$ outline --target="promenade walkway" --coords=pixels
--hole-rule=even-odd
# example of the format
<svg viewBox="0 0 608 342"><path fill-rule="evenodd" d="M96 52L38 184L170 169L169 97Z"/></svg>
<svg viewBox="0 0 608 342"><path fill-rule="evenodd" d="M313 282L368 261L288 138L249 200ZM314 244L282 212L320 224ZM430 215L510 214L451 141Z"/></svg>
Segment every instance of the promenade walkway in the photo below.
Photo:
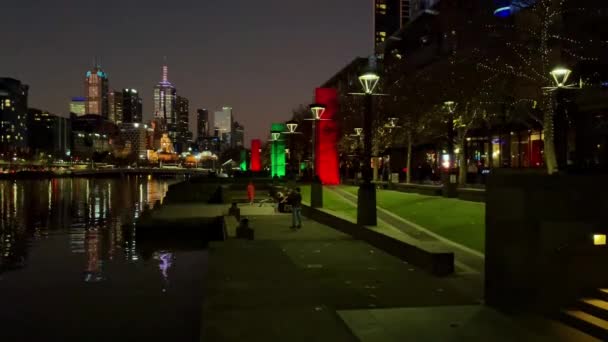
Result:
<svg viewBox="0 0 608 342"><path fill-rule="evenodd" d="M424 271L324 225L305 219L302 230L290 230L290 216L283 214L256 215L250 211L250 224L255 230L255 241L231 239L209 245L209 268L207 273L204 305L202 341L489 341L565 341L580 337L575 332L546 321L530 324L530 320L512 319L479 304L478 298L455 286L460 275L437 279Z"/></svg>

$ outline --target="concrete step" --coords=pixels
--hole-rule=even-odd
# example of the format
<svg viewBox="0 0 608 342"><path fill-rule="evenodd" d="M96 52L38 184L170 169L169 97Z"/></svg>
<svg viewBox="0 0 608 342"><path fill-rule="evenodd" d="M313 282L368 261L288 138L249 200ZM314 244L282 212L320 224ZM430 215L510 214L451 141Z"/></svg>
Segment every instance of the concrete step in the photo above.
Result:
<svg viewBox="0 0 608 342"><path fill-rule="evenodd" d="M575 309L573 310L563 310L560 315L561 321L583 332L602 340L608 340L608 321L583 311Z"/></svg>
<svg viewBox="0 0 608 342"><path fill-rule="evenodd" d="M608 321L608 302L604 300L596 298L585 298L577 301L577 307L581 310L589 314Z"/></svg>
<svg viewBox="0 0 608 342"><path fill-rule="evenodd" d="M594 295L603 300L608 301L608 288L598 288L594 293Z"/></svg>

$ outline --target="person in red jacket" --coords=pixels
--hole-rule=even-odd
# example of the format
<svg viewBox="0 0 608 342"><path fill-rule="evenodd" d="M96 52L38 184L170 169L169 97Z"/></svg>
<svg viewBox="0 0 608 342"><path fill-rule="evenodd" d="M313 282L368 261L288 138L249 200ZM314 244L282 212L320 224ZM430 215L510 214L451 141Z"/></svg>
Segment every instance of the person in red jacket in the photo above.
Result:
<svg viewBox="0 0 608 342"><path fill-rule="evenodd" d="M253 205L255 194L255 187L252 181L250 181L247 187L247 196L251 206L252 205Z"/></svg>

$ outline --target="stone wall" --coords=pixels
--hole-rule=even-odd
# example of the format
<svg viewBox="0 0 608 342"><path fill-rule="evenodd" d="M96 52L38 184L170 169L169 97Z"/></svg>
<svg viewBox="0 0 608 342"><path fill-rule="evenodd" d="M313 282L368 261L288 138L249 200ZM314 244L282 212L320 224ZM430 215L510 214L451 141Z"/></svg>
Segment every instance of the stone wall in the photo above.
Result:
<svg viewBox="0 0 608 342"><path fill-rule="evenodd" d="M589 289L608 285L608 273L605 268L608 263L608 249L604 246L593 246L593 235L599 233L608 234L608 177L604 175L552 175L496 170L488 179L486 191L486 223L485 272L486 302L491 305L514 307L526 307L543 310L557 308L569 302Z"/></svg>

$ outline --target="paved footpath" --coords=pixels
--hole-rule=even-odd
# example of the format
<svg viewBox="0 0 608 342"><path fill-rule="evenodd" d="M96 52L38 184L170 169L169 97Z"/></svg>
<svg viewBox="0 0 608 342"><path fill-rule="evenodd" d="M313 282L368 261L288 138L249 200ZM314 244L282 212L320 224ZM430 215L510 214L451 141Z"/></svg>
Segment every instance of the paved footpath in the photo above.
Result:
<svg viewBox="0 0 608 342"><path fill-rule="evenodd" d="M282 214L249 216L251 226L255 229L255 241L233 239L209 245L209 268L207 273L204 305L202 341L502 341L568 341L557 337L546 324L535 325L532 330L478 304L478 299L455 287L452 278L437 278L364 243L306 218L302 230L294 231L289 228L291 216Z"/></svg>

